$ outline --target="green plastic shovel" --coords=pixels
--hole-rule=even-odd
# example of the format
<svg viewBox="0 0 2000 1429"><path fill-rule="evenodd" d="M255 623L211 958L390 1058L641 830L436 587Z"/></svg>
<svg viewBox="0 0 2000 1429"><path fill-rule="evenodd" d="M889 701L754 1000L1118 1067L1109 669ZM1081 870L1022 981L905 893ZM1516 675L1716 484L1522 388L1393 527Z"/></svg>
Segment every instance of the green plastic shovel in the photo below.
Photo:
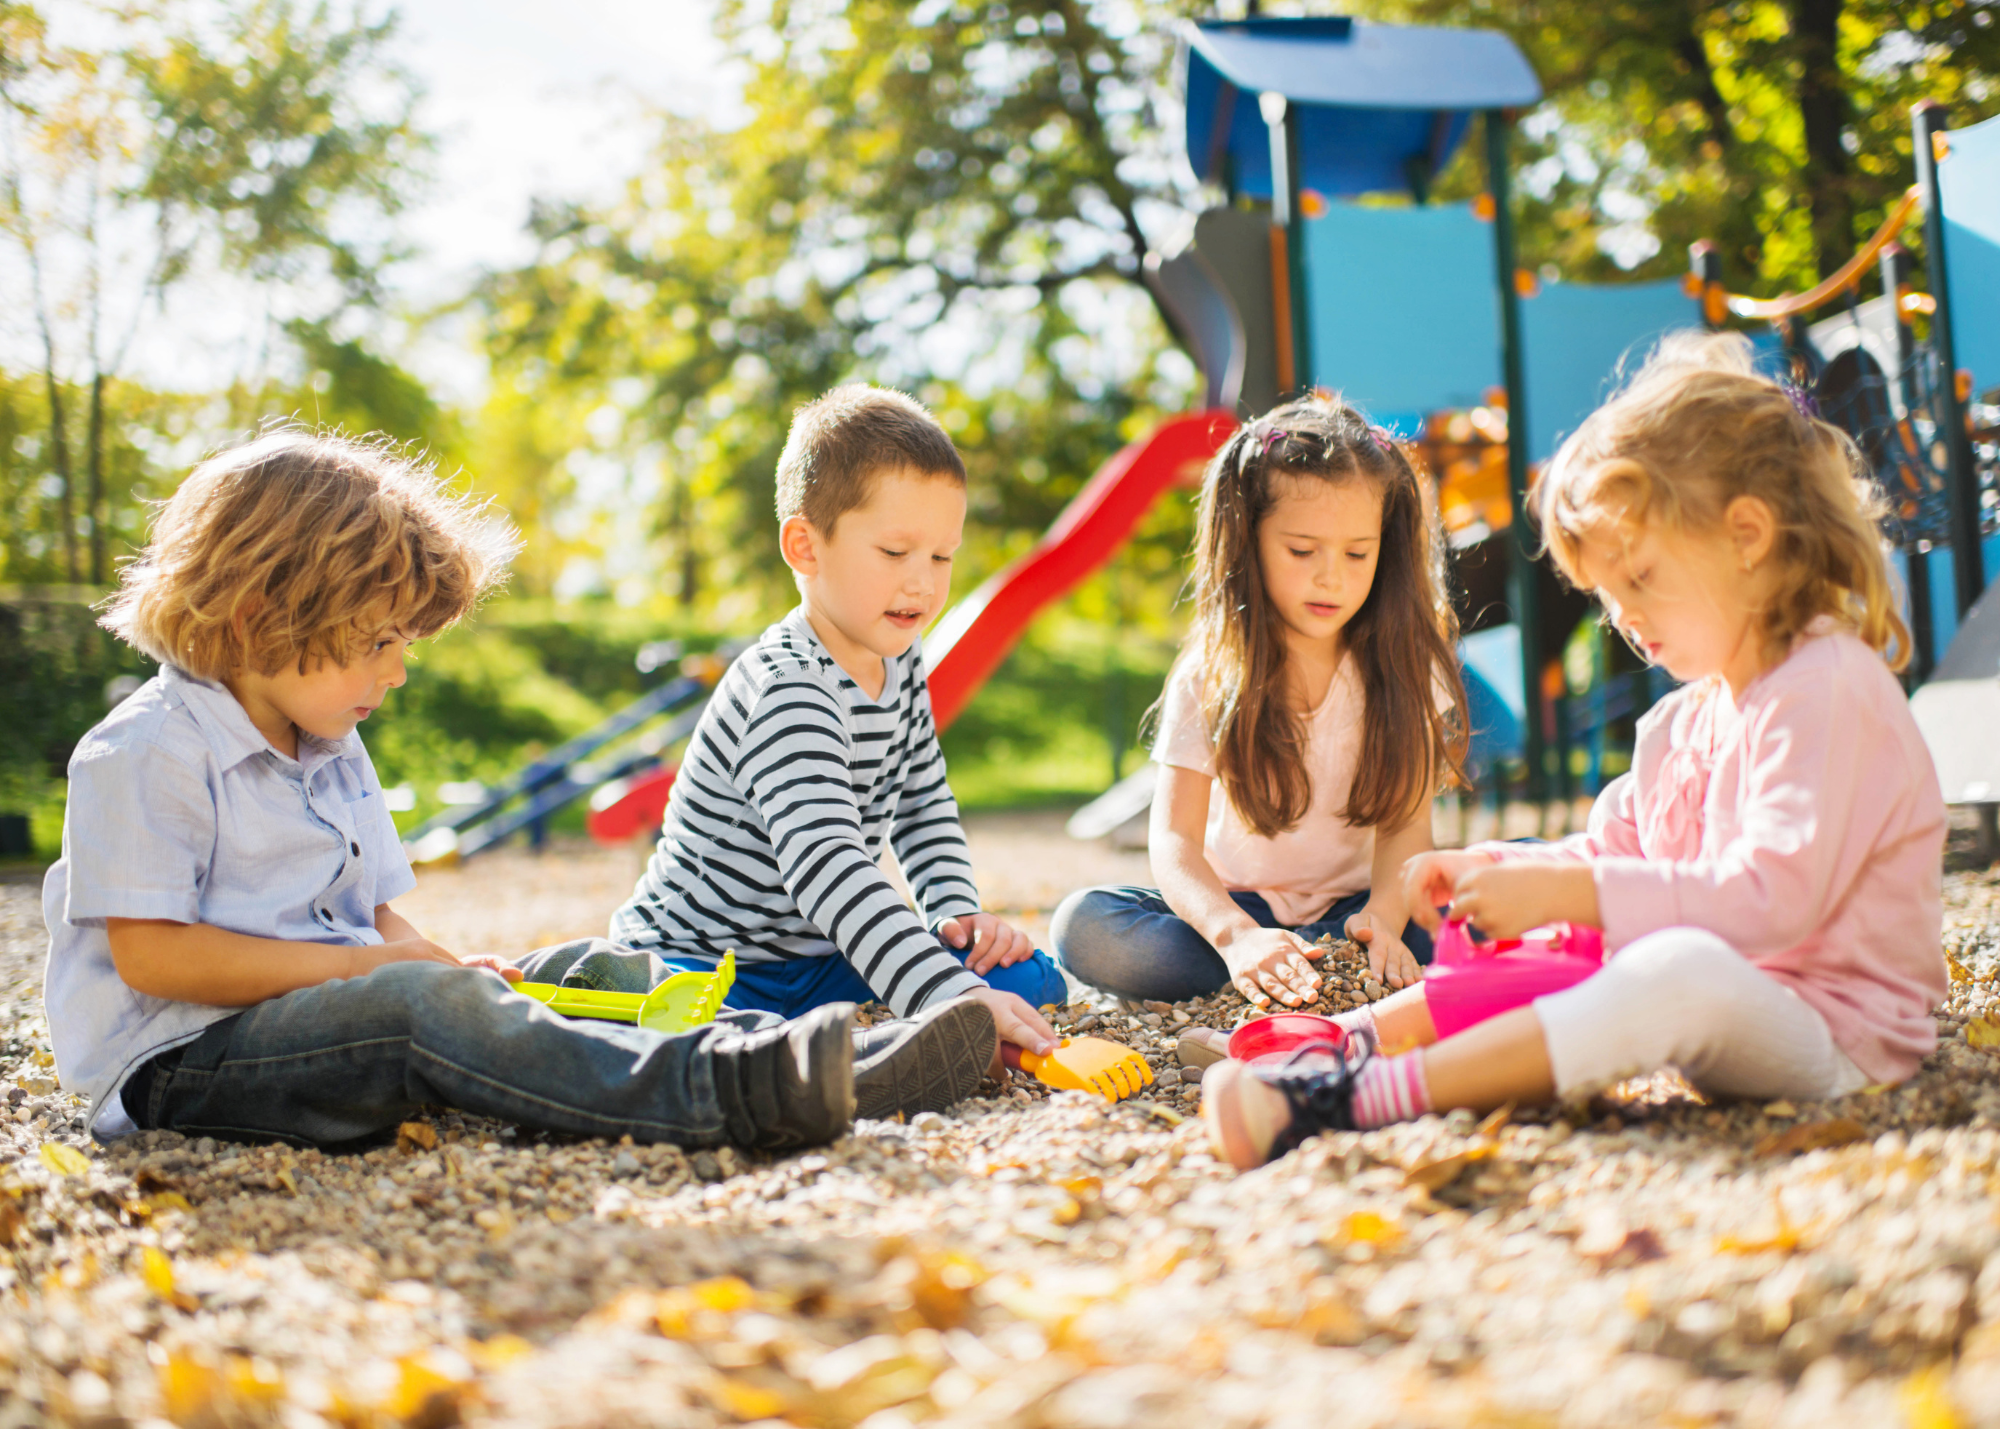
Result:
<svg viewBox="0 0 2000 1429"><path fill-rule="evenodd" d="M634 1023L643 1028L668 1034L689 1031L715 1020L734 981L734 951L729 949L714 973L681 972L667 979L646 994L597 991L543 983L521 982L513 985L513 990L532 997L564 1016Z"/></svg>

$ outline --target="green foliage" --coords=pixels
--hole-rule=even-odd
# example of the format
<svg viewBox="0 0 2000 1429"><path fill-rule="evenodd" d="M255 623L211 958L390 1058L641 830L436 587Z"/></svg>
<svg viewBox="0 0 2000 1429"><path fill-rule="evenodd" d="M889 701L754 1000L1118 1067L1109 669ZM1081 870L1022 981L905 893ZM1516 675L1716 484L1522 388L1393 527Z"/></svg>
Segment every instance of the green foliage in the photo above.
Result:
<svg viewBox="0 0 2000 1429"><path fill-rule="evenodd" d="M63 589L16 587L0 592L0 726L7 734L0 742L0 813L30 813L60 787L71 750L85 732L104 717L106 684L117 675L151 676L153 664L96 626L94 612L77 593Z"/></svg>
<svg viewBox="0 0 2000 1429"><path fill-rule="evenodd" d="M1845 261L1913 180L1909 110L1920 98L1936 99L1964 126L2000 112L2000 9L1987 0L1618 0L1585 6L1570 0L1384 0L1361 11L1388 18L1502 29L1516 38L1542 78L1548 101L1525 121L1516 164L1524 188L1522 254L1531 267L1551 262L1572 280L1603 280L1623 273L1606 249L1633 242L1633 276L1671 276L1685 271L1687 245L1704 238L1717 243L1732 288L1768 292L1807 287ZM1460 190L1478 182L1476 164L1458 176Z"/></svg>

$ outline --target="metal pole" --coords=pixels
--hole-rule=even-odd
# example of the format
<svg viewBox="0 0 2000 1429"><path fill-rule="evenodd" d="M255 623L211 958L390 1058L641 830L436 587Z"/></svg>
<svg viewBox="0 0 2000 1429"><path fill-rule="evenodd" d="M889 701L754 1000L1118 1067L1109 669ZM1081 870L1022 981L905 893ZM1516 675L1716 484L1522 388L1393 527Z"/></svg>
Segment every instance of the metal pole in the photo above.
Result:
<svg viewBox="0 0 2000 1429"><path fill-rule="evenodd" d="M1906 418L1914 405L1915 389L1910 368L1916 352L1912 331L1901 309L1901 300L1908 287L1913 261L1909 251L1893 242L1881 250L1879 269L1884 297L1892 310L1895 372L1889 377ZM1906 548L1911 645L1910 659L1903 676L1906 685L1913 690L1927 678L1934 661L1935 634L1929 573L1928 542L1920 537ZM1884 479L1886 494L1891 502L1898 499L1894 485ZM1889 438L1898 452L1902 451L1900 433Z"/></svg>
<svg viewBox="0 0 2000 1429"><path fill-rule="evenodd" d="M1520 635L1524 701L1523 751L1526 768L1526 796L1536 805L1538 820L1545 810L1546 753L1544 740L1539 595L1533 536L1527 514L1527 414L1514 234L1510 203L1507 140L1508 118L1502 110L1487 110L1483 114L1489 189L1493 202L1497 292L1501 324L1501 363L1508 408L1507 462L1510 502L1509 601Z"/></svg>
<svg viewBox="0 0 2000 1429"><path fill-rule="evenodd" d="M1292 340L1297 383L1302 392L1314 387L1315 368L1313 364L1306 263L1300 136L1300 110L1298 104L1288 104L1285 111L1282 136L1286 157L1286 175L1289 189L1287 208L1287 248Z"/></svg>
<svg viewBox="0 0 2000 1429"><path fill-rule="evenodd" d="M1292 397L1313 379L1304 359L1304 333L1298 321L1298 126L1293 105L1275 90L1265 90L1255 98L1270 138L1270 301L1278 346L1278 397Z"/></svg>
<svg viewBox="0 0 2000 1429"><path fill-rule="evenodd" d="M1947 455L1946 483L1957 611L1961 621L1983 591L1985 583L1980 545L1979 495L1964 406L1958 393L1946 235L1938 165L1946 144L1946 113L1936 101L1926 100L1914 106L1912 117L1916 177L1922 193L1928 278L1936 309L1931 319L1931 344L1938 366L1936 414Z"/></svg>

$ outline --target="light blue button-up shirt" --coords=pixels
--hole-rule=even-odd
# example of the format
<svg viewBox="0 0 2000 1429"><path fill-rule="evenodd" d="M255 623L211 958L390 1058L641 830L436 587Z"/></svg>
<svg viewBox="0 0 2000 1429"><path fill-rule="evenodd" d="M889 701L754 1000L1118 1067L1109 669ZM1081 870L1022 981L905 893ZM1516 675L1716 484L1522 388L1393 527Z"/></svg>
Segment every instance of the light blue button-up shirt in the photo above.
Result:
<svg viewBox="0 0 2000 1429"><path fill-rule="evenodd" d="M71 758L62 857L45 876L44 910L51 941L43 994L62 1085L90 1097L92 1132L107 1138L135 1130L116 1095L135 1066L240 1010L167 1000L140 993L121 980L110 952L106 919L117 917L207 924L259 938L344 945L379 945L373 910L414 888L415 881L358 733L333 743L301 733L297 760L273 749L228 690L168 666L86 735Z"/></svg>

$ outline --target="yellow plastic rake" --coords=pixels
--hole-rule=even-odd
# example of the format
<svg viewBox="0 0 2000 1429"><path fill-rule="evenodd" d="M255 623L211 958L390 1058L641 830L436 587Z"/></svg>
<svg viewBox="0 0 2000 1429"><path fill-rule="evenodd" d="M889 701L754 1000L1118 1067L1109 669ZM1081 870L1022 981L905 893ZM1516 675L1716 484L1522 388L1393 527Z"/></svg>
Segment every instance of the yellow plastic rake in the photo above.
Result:
<svg viewBox="0 0 2000 1429"><path fill-rule="evenodd" d="M1155 1080L1147 1063L1138 1052L1106 1039L1086 1037L1062 1040L1054 1051L1043 1057L1008 1045L1003 1048L1004 1059L1054 1089L1091 1091L1114 1102L1137 1094Z"/></svg>
<svg viewBox="0 0 2000 1429"><path fill-rule="evenodd" d="M665 980L647 994L599 991L542 983L523 982L514 984L513 990L534 998L563 1016L634 1023L643 1028L668 1034L690 1031L715 1019L734 980L734 950L727 950L715 973L681 972Z"/></svg>

